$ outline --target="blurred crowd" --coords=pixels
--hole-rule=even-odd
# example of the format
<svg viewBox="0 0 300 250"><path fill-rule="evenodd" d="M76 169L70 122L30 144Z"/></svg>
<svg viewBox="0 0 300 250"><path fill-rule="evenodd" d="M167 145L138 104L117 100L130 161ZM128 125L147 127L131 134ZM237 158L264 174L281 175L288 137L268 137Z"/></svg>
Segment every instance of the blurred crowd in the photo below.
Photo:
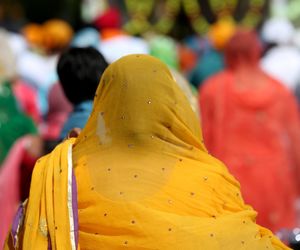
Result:
<svg viewBox="0 0 300 250"><path fill-rule="evenodd" d="M300 120L299 112L300 90L300 33L289 20L282 18L271 18L265 21L260 30L251 30L239 27L231 20L221 20L211 25L208 33L202 37L193 35L178 41L169 36L152 33L147 33L138 37L127 34L122 28L118 11L109 8L94 24L76 31L65 21L57 19L48 20L42 24L27 24L17 33L1 28L0 33L0 219L0 246L4 240L16 210L17 205L28 197L32 170L37 159L48 153L62 141L83 128L92 110L95 92L102 74L107 66L123 56L131 54L148 54L158 58L168 66L174 78L185 94L198 118L203 130L204 141L208 151L226 164L231 172L241 184L241 188L244 200L258 211L258 222L288 240L293 241L284 233L283 229L292 230L300 225Z"/></svg>

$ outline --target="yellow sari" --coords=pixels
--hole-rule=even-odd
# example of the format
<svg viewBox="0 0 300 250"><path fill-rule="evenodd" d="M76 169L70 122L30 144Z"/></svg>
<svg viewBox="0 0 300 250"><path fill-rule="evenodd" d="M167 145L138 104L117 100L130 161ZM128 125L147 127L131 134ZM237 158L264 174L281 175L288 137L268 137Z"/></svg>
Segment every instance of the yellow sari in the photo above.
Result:
<svg viewBox="0 0 300 250"><path fill-rule="evenodd" d="M251 207L245 204L241 196L239 184L220 161L209 155L203 143L199 122L191 108L187 99L174 81L167 67L158 60L146 55L133 55L124 57L111 65L104 73L96 94L93 111L85 128L75 142L68 140L39 162L35 167L25 220L15 237L22 249L47 249L50 240L52 249L121 249L154 249L171 250L220 249L224 250L245 249L289 249L268 230L255 223L256 213ZM75 171L78 195L79 242L76 238L75 206L70 206L70 197L74 197L74 192L70 191L72 169ZM73 144L73 154L71 160L69 147Z"/></svg>

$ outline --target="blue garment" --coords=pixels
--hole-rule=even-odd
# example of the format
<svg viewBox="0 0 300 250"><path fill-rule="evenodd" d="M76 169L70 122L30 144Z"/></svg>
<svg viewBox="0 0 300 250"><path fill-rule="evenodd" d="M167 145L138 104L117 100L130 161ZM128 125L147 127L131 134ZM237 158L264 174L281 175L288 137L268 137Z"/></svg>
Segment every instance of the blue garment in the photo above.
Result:
<svg viewBox="0 0 300 250"><path fill-rule="evenodd" d="M92 111L93 105L93 101L91 100L87 100L89 101L85 101L75 106L73 111L71 112L69 117L67 121L64 126L60 135L60 136L61 141L63 139L67 136L71 129L76 128L84 128L85 125Z"/></svg>
<svg viewBox="0 0 300 250"><path fill-rule="evenodd" d="M100 40L100 35L98 31L96 29L88 27L89 28L84 28L78 31L75 35L71 44L72 47L78 47L82 48L91 46L97 49L99 48Z"/></svg>
<svg viewBox="0 0 300 250"><path fill-rule="evenodd" d="M224 59L223 54L222 54L214 49L209 49L211 50L206 51L200 59L193 71L191 73L189 79L192 84L197 88L209 77L214 74L224 69Z"/></svg>

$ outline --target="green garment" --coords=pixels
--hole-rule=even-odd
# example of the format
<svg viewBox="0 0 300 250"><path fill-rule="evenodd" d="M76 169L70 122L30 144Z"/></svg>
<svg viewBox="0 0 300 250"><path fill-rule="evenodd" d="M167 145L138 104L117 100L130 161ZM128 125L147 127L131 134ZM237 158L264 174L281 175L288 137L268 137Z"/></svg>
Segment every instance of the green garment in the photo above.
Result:
<svg viewBox="0 0 300 250"><path fill-rule="evenodd" d="M7 82L3 83L0 83L0 164L2 163L9 151L12 146L17 139L27 134L36 134L37 130L35 126L33 121L19 110L17 103L12 91L11 85Z"/></svg>
<svg viewBox="0 0 300 250"><path fill-rule="evenodd" d="M179 58L178 56L176 42L172 39L171 38L160 35L160 36L157 35L151 39L149 43L150 47L150 54L155 57L159 59L169 66L170 68L178 70L179 66Z"/></svg>

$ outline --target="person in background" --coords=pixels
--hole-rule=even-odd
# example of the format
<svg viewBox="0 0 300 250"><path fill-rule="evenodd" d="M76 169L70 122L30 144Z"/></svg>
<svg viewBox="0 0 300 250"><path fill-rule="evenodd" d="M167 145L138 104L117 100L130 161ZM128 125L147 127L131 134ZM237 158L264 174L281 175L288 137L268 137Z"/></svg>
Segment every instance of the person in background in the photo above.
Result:
<svg viewBox="0 0 300 250"><path fill-rule="evenodd" d="M112 29L121 29L122 25L122 14L118 8L114 7L109 7L97 17L96 18L93 22L94 26L99 30Z"/></svg>
<svg viewBox="0 0 300 250"><path fill-rule="evenodd" d="M48 96L48 111L43 122L40 127L40 132L45 141L51 145L56 145L60 139L60 135L65 124L72 110L72 105L65 96L64 92L60 83L55 83L50 89ZM48 151L50 150L45 150Z"/></svg>
<svg viewBox="0 0 300 250"><path fill-rule="evenodd" d="M86 27L86 28L81 29L75 33L71 43L71 47L92 47L96 49L98 49L101 42L101 39L99 31L94 28L90 27Z"/></svg>
<svg viewBox="0 0 300 250"><path fill-rule="evenodd" d="M19 56L17 65L18 73L22 79L35 88L38 94L38 106L42 117L46 117L48 110L48 95L51 88L58 80L56 72L56 67L59 55L64 49L68 48L73 36L73 28L66 22L59 19L51 19L41 24L28 24L23 28L22 32L26 40L27 45L25 51Z"/></svg>
<svg viewBox="0 0 300 250"><path fill-rule="evenodd" d="M179 62L180 68L182 73L186 76L193 70L196 65L198 57L197 53L191 48L186 45L187 44L179 43L178 46Z"/></svg>
<svg viewBox="0 0 300 250"><path fill-rule="evenodd" d="M61 140L65 138L70 130L76 127L79 128L83 128L92 110L93 100L102 74L108 65L102 54L92 47L88 47L84 48L70 48L63 53L59 59L57 67L57 71L62 88L67 98L73 106L73 110L65 124L60 135Z"/></svg>
<svg viewBox="0 0 300 250"><path fill-rule="evenodd" d="M36 90L31 86L21 79L16 79L12 84L12 89L15 97L18 103L19 108L34 121L36 126L38 126L42 120L40 112L38 105L38 95Z"/></svg>
<svg viewBox="0 0 300 250"><path fill-rule="evenodd" d="M101 32L101 41L99 46L99 50L107 61L109 63L111 63L126 55L133 54L149 54L149 46L147 42L141 37L133 36L125 32L122 26L121 19L121 14L119 10L113 7L110 7L96 19L94 24Z"/></svg>
<svg viewBox="0 0 300 250"><path fill-rule="evenodd" d="M299 193L300 175L300 122L295 97L284 85L278 82L261 70L259 63L262 47L256 33L252 31L240 30L231 39L225 49L226 69L208 79L200 90L200 103L204 138L207 148L211 154L225 162L231 172L241 184L241 190L246 202L254 207L258 212L258 222L275 232L282 228L291 229L296 226L296 219L295 202Z"/></svg>
<svg viewBox="0 0 300 250"><path fill-rule="evenodd" d="M2 30L0 32L0 123L0 222L0 248L2 249L5 237L10 227L14 213L15 213L19 203L24 197L28 197L30 180L33 167L37 158L41 156L42 148L42 140L37 134L37 128L32 119L28 115L32 115L37 118L33 105L22 105L25 104L33 104L34 100L27 99L35 96L30 94L30 88L17 78L15 56L8 40L6 32ZM22 111L29 112L26 114Z"/></svg>
<svg viewBox="0 0 300 250"><path fill-rule="evenodd" d="M179 66L179 59L178 46L175 40L170 37L161 35L153 34L149 33L151 34L149 34L145 36L148 41L149 45L150 55L151 55L159 59L169 66L172 69L176 70L180 70Z"/></svg>
<svg viewBox="0 0 300 250"><path fill-rule="evenodd" d="M32 119L23 113L21 106L15 96L14 91L13 85L17 78L15 57L13 52L10 46L8 41L6 32L2 29L0 32L0 42L1 46L0 61L0 166L10 149L14 142L19 138L27 134L37 134L37 130L35 125Z"/></svg>
<svg viewBox="0 0 300 250"><path fill-rule="evenodd" d="M229 250L238 249L265 249L288 250L286 246L268 230L255 223L256 212L243 201L238 183L221 162L208 154L203 142L199 122L186 97L175 82L167 66L157 59L147 55L131 55L122 58L108 67L102 77L96 93L93 112L79 137L66 140L56 148L51 154L40 159L35 167L28 202L22 206L4 249L13 249L17 246L21 249L154 249L174 250L215 249Z"/></svg>
<svg viewBox="0 0 300 250"><path fill-rule="evenodd" d="M295 92L297 87L300 83L300 52L298 47L294 43L294 34L296 34L296 31L292 23L288 20L284 18L273 18L267 21L266 21L262 29L262 39L266 44L267 50L261 60L261 65L263 70L279 81L286 85L291 91Z"/></svg>
<svg viewBox="0 0 300 250"><path fill-rule="evenodd" d="M190 73L189 78L190 82L198 89L201 84L210 76L224 69L224 65L223 50L226 44L233 34L235 30L235 26L232 20L222 19L213 25L212 25L208 33L208 37L210 44L209 46L199 58L197 64L192 72Z"/></svg>
<svg viewBox="0 0 300 250"><path fill-rule="evenodd" d="M17 139L25 135L30 134L37 134L37 130L35 125L31 118L25 115L19 108L17 102L15 98L9 81L1 80L0 85L0 125L1 123L0 130L0 167L11 147Z"/></svg>
<svg viewBox="0 0 300 250"><path fill-rule="evenodd" d="M16 100L18 108L28 116L32 118L37 126L40 121L40 116L37 99L37 94L35 90L28 84L19 77L17 70L18 52L15 44L15 40L12 33L5 31L7 30L0 29L0 45L1 43L0 52L1 57L0 60L2 77L6 78L10 82L12 92Z"/></svg>

